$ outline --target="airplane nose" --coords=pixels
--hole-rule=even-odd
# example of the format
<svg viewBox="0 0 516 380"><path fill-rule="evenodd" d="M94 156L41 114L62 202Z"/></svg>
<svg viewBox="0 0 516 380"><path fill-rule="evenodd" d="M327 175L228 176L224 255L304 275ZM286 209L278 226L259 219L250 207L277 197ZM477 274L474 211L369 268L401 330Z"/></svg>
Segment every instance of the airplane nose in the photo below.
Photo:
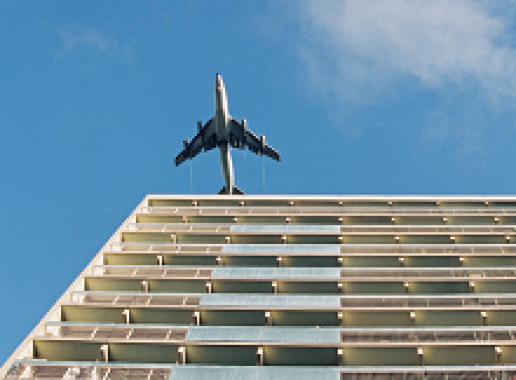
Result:
<svg viewBox="0 0 516 380"><path fill-rule="evenodd" d="M221 75L217 73L216 76L215 84L216 88L217 88L221 87L223 82L222 81L222 77Z"/></svg>

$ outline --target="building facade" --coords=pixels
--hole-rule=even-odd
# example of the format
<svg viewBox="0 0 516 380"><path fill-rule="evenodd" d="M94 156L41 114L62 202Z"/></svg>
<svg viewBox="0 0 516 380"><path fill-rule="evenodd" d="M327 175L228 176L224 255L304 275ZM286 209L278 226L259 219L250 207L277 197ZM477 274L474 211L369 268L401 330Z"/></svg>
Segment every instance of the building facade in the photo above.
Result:
<svg viewBox="0 0 516 380"><path fill-rule="evenodd" d="M28 378L41 379L225 379L234 378L259 379L515 379L516 375L516 197L250 196L197 196L149 195L138 206L1 369L0 379Z"/></svg>

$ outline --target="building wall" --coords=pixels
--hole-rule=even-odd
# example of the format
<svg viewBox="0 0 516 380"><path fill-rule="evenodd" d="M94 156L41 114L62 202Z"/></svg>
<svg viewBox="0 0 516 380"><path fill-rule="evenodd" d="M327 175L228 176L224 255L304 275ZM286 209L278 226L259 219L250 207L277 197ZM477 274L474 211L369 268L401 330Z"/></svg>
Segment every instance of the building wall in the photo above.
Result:
<svg viewBox="0 0 516 380"><path fill-rule="evenodd" d="M71 369L101 375L119 372L143 377L170 378L186 364L202 373L211 366L270 367L287 376L289 367L304 367L306 371L327 368L327 378L365 378L378 371L396 376L408 373L423 377L424 371L476 373L481 365L486 378L502 364L507 375L516 364L514 342L516 307L516 197L284 197L216 196L148 196L114 235L2 369L1 375L43 377L52 371L58 377L69 376Z"/></svg>

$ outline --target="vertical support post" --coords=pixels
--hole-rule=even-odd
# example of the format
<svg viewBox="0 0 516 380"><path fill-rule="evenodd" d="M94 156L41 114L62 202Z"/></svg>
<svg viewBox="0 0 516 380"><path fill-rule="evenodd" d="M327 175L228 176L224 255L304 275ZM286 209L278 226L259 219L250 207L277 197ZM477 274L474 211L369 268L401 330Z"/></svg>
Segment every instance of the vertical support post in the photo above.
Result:
<svg viewBox="0 0 516 380"><path fill-rule="evenodd" d="M264 349L263 347L259 347L257 348L258 362L259 366L263 366L264 364Z"/></svg>
<svg viewBox="0 0 516 380"><path fill-rule="evenodd" d="M109 360L109 348L108 344L103 344L101 347L101 349L103 357L104 362L108 362Z"/></svg>

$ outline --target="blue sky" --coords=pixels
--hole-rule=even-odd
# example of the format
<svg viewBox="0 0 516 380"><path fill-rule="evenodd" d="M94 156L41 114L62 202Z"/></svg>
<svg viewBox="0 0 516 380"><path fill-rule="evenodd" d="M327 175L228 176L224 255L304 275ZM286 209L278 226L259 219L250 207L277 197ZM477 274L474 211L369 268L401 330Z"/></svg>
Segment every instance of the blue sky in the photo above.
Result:
<svg viewBox="0 0 516 380"><path fill-rule="evenodd" d="M281 164L240 151L234 152L236 184L249 194L515 194L516 51L514 21L516 6L510 0L347 0L193 1L89 2L8 0L0 2L1 53L0 94L0 189L2 261L0 268L4 291L0 300L2 339L0 362L4 362L143 197L150 193L216 193L223 185L217 151L206 153L176 169L172 161L181 148L183 139L195 135L197 120L207 121L214 113L213 86L216 71L224 76L231 114L237 119L246 118L250 129L267 137L267 141L283 155Z"/></svg>

